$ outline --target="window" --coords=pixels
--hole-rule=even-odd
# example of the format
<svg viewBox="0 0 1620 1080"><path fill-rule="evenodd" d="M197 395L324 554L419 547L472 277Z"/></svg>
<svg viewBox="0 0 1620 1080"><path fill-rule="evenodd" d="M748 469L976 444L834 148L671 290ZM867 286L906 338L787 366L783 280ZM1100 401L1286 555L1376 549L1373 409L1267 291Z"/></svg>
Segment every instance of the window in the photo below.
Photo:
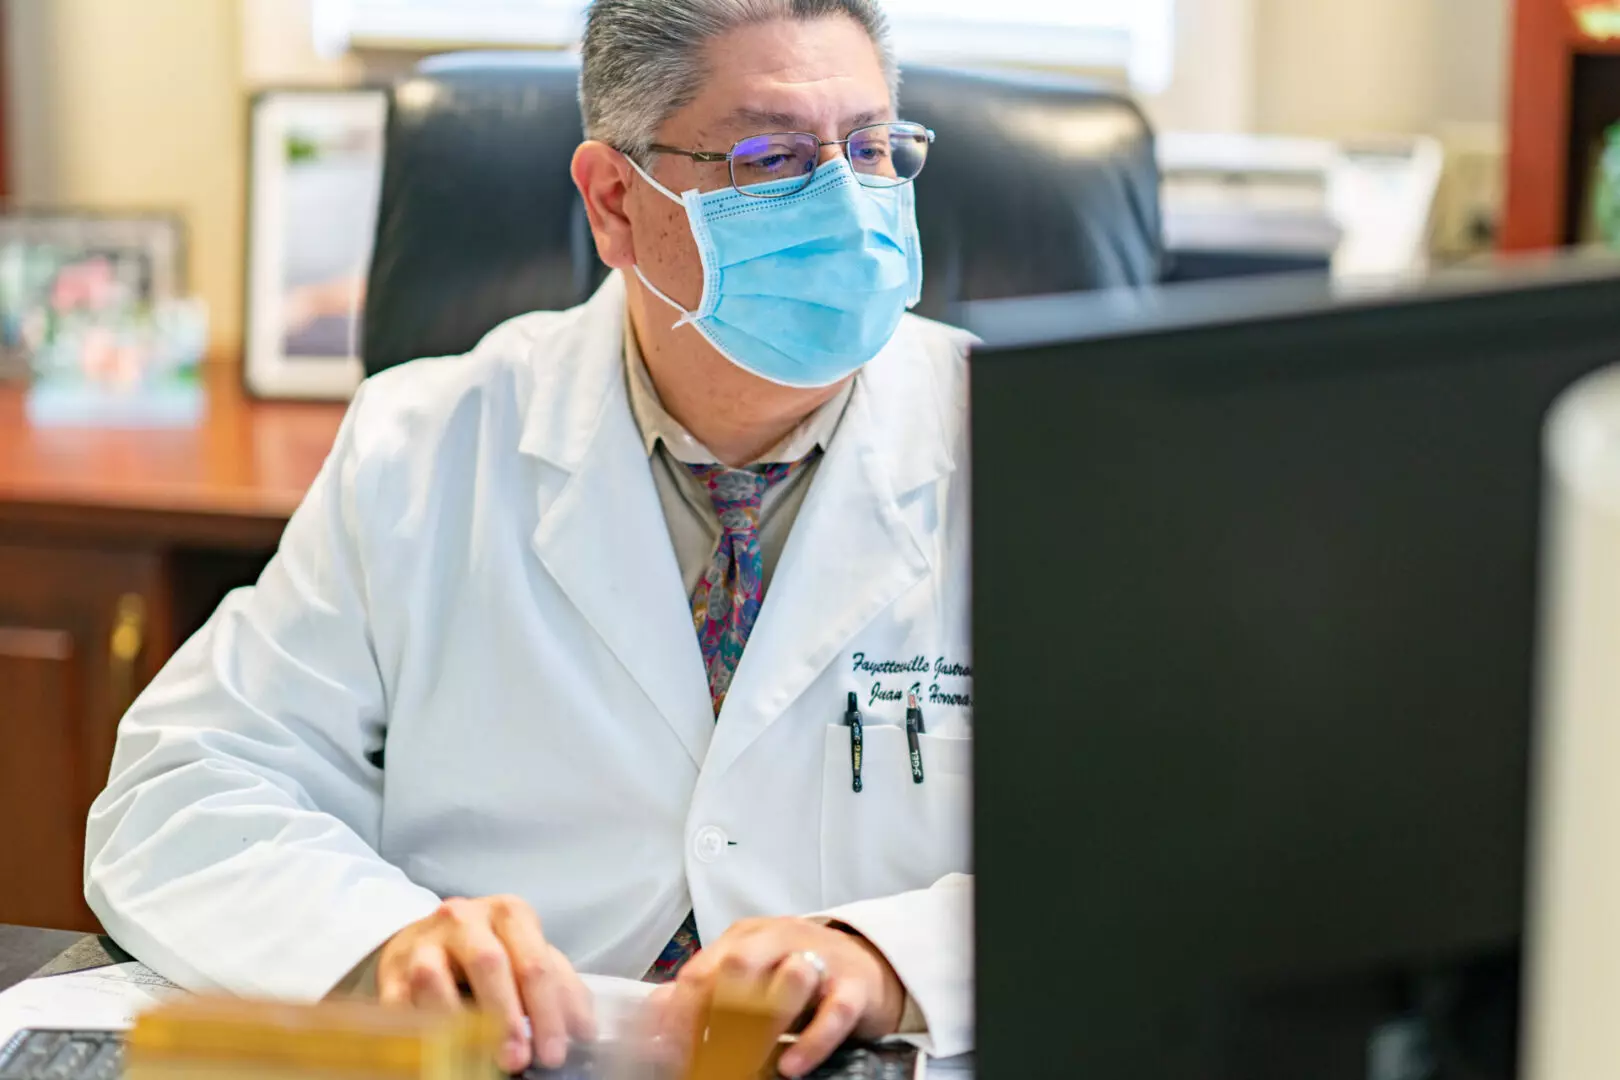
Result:
<svg viewBox="0 0 1620 1080"><path fill-rule="evenodd" d="M1173 67L1174 0L885 0L902 59L1019 62L1093 69L1120 69L1128 72L1133 86L1145 93L1158 93L1168 85Z"/></svg>
<svg viewBox="0 0 1620 1080"><path fill-rule="evenodd" d="M1135 88L1146 93L1160 92L1169 82L1172 68L1175 0L885 0L901 58L910 61L1013 62L1127 71ZM579 0L314 0L314 28L318 46L332 54L354 45L422 49L563 44L578 40L584 4Z"/></svg>

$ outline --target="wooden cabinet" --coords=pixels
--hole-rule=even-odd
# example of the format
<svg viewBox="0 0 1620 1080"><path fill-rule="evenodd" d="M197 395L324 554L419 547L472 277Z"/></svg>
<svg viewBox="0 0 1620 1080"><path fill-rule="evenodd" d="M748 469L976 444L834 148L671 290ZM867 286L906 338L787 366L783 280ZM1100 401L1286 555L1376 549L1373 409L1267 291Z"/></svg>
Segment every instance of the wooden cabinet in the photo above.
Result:
<svg viewBox="0 0 1620 1080"><path fill-rule="evenodd" d="M105 780L117 721L135 694L153 674L171 635L160 558L149 552L81 550L0 544L0 824L0 836L0 922L83 930L96 929L79 887L86 811Z"/></svg>
<svg viewBox="0 0 1620 1080"><path fill-rule="evenodd" d="M1606 129L1620 120L1620 0L1516 0L1506 203L1501 242L1506 251L1525 251L1558 247L1585 240L1595 156Z"/></svg>
<svg viewBox="0 0 1620 1080"><path fill-rule="evenodd" d="M0 387L0 922L91 931L97 926L82 898L83 838L87 808L105 783L118 722L133 697L205 619L228 589L254 581L330 446L343 410L339 406L254 403L242 400L232 369L211 374L207 418L196 428L166 431L37 429L28 424L19 389Z"/></svg>

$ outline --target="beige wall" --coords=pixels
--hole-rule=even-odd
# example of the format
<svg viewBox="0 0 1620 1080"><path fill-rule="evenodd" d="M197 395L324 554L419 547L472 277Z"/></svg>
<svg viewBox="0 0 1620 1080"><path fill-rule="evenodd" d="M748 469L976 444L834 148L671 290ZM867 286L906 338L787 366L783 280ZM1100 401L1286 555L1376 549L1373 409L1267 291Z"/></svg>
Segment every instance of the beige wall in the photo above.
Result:
<svg viewBox="0 0 1620 1080"><path fill-rule="evenodd" d="M1514 4L1509 0L1431 0L1435 7L1434 35L1444 60L1438 76L1436 110L1445 122L1464 124L1504 124L1511 91L1511 27Z"/></svg>
<svg viewBox="0 0 1620 1080"><path fill-rule="evenodd" d="M345 85L359 81L363 74L363 64L353 56L329 57L318 55L313 42L310 0L241 0L241 46L243 79L250 88L298 85Z"/></svg>
<svg viewBox="0 0 1620 1080"><path fill-rule="evenodd" d="M1241 132L1252 130L1255 119L1255 48L1254 17L1259 0L1177 0L1176 61L1172 82L1166 91L1143 101L1148 113L1160 130Z"/></svg>
<svg viewBox="0 0 1620 1080"><path fill-rule="evenodd" d="M241 89L239 8L235 0L9 0L8 58L13 73L10 102L14 194L21 205L125 209L177 209L188 225L189 281L209 304L215 348L236 350L240 324L245 131Z"/></svg>
<svg viewBox="0 0 1620 1080"><path fill-rule="evenodd" d="M1386 133L1438 133L1459 125L1500 125L1506 112L1510 0L1179 0L1176 69L1172 87L1144 102L1159 128L1192 131L1236 131L1338 137Z"/></svg>
<svg viewBox="0 0 1620 1080"><path fill-rule="evenodd" d="M1510 6L1508 0L1255 0L1254 126L1261 132L1341 137L1396 132L1438 132L1454 124L1501 124L1506 107Z"/></svg>

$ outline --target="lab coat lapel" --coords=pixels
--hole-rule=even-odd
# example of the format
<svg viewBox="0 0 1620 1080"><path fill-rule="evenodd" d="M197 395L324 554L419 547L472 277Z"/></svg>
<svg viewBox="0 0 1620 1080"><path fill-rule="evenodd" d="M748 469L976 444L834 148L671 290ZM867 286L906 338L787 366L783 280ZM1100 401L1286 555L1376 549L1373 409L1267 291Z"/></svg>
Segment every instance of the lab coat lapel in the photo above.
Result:
<svg viewBox="0 0 1620 1080"><path fill-rule="evenodd" d="M699 785L718 779L769 725L781 718L857 633L931 572L931 546L915 533L901 509L900 498L950 472L954 465L946 438L939 388L929 377L929 361L911 352L922 347L907 337L892 344L859 375L847 409L795 522L727 696ZM827 702L827 721L840 717L841 702Z"/></svg>
<svg viewBox="0 0 1620 1080"><path fill-rule="evenodd" d="M703 763L714 728L714 715L691 613L645 451L629 409L623 362L624 284L615 273L588 304L576 310L577 321L535 359L534 384L521 448L563 471L541 493L540 517L531 542L542 564L675 731L695 763Z"/></svg>

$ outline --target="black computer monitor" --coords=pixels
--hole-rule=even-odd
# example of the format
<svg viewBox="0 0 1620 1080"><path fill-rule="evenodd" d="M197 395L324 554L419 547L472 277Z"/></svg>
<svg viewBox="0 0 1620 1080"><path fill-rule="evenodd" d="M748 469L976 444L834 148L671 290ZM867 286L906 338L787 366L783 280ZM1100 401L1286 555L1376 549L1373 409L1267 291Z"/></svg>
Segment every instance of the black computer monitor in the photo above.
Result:
<svg viewBox="0 0 1620 1080"><path fill-rule="evenodd" d="M1620 360L1620 269L1609 262L1474 273L1414 287L1341 294L1318 279L973 304L961 319L986 342L972 357L978 1037L980 1076L1177 1080L1401 1077L1428 1055L1453 1076L1511 1075L1525 879L1542 430L1551 403L1578 378Z"/></svg>

